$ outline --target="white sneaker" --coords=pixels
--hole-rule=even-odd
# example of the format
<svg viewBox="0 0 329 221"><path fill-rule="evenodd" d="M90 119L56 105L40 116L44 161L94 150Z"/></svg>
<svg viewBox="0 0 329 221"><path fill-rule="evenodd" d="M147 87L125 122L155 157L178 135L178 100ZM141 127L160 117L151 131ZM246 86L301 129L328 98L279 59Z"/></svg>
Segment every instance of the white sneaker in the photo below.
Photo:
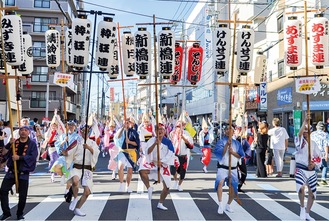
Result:
<svg viewBox="0 0 329 221"><path fill-rule="evenodd" d="M311 221L315 221L315 219L310 216L309 213L305 213L306 215L306 220Z"/></svg>
<svg viewBox="0 0 329 221"><path fill-rule="evenodd" d="M132 193L133 191L128 187L130 186L126 186L125 191L128 193Z"/></svg>
<svg viewBox="0 0 329 221"><path fill-rule="evenodd" d="M205 173L209 172L207 171L207 167L205 165L203 168L204 173Z"/></svg>
<svg viewBox="0 0 329 221"><path fill-rule="evenodd" d="M55 174L53 172L51 175L51 181L52 183L55 182Z"/></svg>
<svg viewBox="0 0 329 221"><path fill-rule="evenodd" d="M231 213L235 212L234 211L230 206L230 204L227 204L225 208L225 210Z"/></svg>
<svg viewBox="0 0 329 221"><path fill-rule="evenodd" d="M65 184L65 177L64 174L61 178L61 180L60 184L63 185Z"/></svg>
<svg viewBox="0 0 329 221"><path fill-rule="evenodd" d="M171 188L173 189L177 189L178 187L178 181L174 181L174 182Z"/></svg>
<svg viewBox="0 0 329 221"><path fill-rule="evenodd" d="M151 200L152 200L153 187L149 187L148 190L148 199Z"/></svg>
<svg viewBox="0 0 329 221"><path fill-rule="evenodd" d="M182 187L180 186L182 185L178 185L177 190L181 192L183 191Z"/></svg>
<svg viewBox="0 0 329 221"><path fill-rule="evenodd" d="M114 170L112 173L112 180L115 180L116 178L116 174Z"/></svg>
<svg viewBox="0 0 329 221"><path fill-rule="evenodd" d="M69 210L74 211L78 201L78 198L74 198L71 202L69 208Z"/></svg>
<svg viewBox="0 0 329 221"><path fill-rule="evenodd" d="M120 192L124 192L124 184L122 183L120 183L120 186L118 190Z"/></svg>
<svg viewBox="0 0 329 221"><path fill-rule="evenodd" d="M223 214L223 212L224 212L222 207L222 203L220 201L218 209L218 214Z"/></svg>
<svg viewBox="0 0 329 221"><path fill-rule="evenodd" d="M86 216L86 214L82 212L79 208L77 208L74 210L74 214L78 216Z"/></svg>
<svg viewBox="0 0 329 221"><path fill-rule="evenodd" d="M158 203L157 208L163 210L168 210L168 208L164 206L163 205L162 203Z"/></svg>
<svg viewBox="0 0 329 221"><path fill-rule="evenodd" d="M300 219L302 220L306 220L306 214L305 207L301 207L300 212Z"/></svg>

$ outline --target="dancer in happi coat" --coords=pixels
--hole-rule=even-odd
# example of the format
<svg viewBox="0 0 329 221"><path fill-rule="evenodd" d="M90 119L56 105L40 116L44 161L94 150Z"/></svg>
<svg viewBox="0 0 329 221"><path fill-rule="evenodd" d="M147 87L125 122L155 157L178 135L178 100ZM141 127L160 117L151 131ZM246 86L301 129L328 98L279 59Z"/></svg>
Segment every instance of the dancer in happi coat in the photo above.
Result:
<svg viewBox="0 0 329 221"><path fill-rule="evenodd" d="M135 120L131 117L126 119L122 128L115 134L114 140L116 146L120 148L120 152L118 155L118 174L120 183L119 192L126 192L131 193L132 191L129 186L133 175L133 171L136 167L137 159L137 154L139 151L140 145L140 141L139 136L137 132L134 128L135 128ZM124 183L124 168L127 167L126 186Z"/></svg>
<svg viewBox="0 0 329 221"><path fill-rule="evenodd" d="M55 162L59 157L59 155L56 149L55 144L56 140L60 139L59 138L59 135L57 131L58 130L58 126L57 122L52 122L49 129L48 130L45 135L46 150L48 153L49 159L49 163L48 167L51 174L51 182L55 182L55 173L51 171L51 169Z"/></svg>
<svg viewBox="0 0 329 221"><path fill-rule="evenodd" d="M313 204L316 197L317 183L317 171L321 165L321 150L315 142L311 140L311 148L310 146L311 154L311 161L309 161L309 149L307 139L308 131L308 127L307 127L310 116L306 116L304 121L298 134L298 138L296 144L296 154L295 152L296 168L295 176L296 182L296 189L300 202L300 220L314 220L310 215L311 209ZM305 196L305 187L309 188L308 189L308 198L307 202L306 207L304 202Z"/></svg>
<svg viewBox="0 0 329 221"><path fill-rule="evenodd" d="M67 161L68 165L73 164L73 168L70 170L69 177L67 182L72 184L73 197L74 197L70 204L69 209L73 211L75 215L82 216L87 215L80 209L83 205L92 191L93 181L93 171L97 163L99 154L100 152L99 147L96 142L91 139L87 136L86 143L84 140L90 129L87 125L82 125L80 128L81 139L79 139L76 147L71 150L67 151ZM83 190L84 190L82 196L78 199L79 186L82 186Z"/></svg>
<svg viewBox="0 0 329 221"><path fill-rule="evenodd" d="M156 146L159 145L160 154L160 179L163 184L163 188L161 193L159 202L156 208L163 210L168 210L168 208L163 205L163 203L169 192L170 182L171 182L170 165L173 165L174 161L174 148L171 141L165 137L165 128L163 124L159 123L156 129L158 132L159 137L152 137L146 144L146 154L148 155L147 159L144 163L140 165L139 169L139 173L143 182L148 190L148 197L150 200L152 199L153 187L150 186L149 180L158 180L158 160L157 155L158 151Z"/></svg>
<svg viewBox="0 0 329 221"><path fill-rule="evenodd" d="M208 121L211 128L209 129L207 123L203 117L202 124L202 129L199 134L199 144L202 149L202 153L201 162L204 166L203 169L204 173L207 173L207 166L209 165L211 158L211 143L213 142L214 138L214 128L209 118Z"/></svg>
<svg viewBox="0 0 329 221"><path fill-rule="evenodd" d="M178 163L174 163L176 165L171 167L171 172L174 177L174 184L173 189L177 189L179 191L183 191L182 184L185 177L188 165L188 162L190 154L190 149L193 149L194 143L193 144L193 139L188 132L184 129L186 125L186 122L179 119L176 123L176 127L172 131L170 134L169 138L172 142L174 146L175 150L175 154L178 158ZM178 177L179 174L179 179Z"/></svg>
<svg viewBox="0 0 329 221"><path fill-rule="evenodd" d="M234 197L238 192L238 183L239 183L237 171L238 160L245 156L243 149L240 142L229 137L233 135L233 127L229 125L224 127L224 136L217 142L213 153L216 155L217 161L217 165L218 169L215 184L215 190L217 191L217 195L219 203L218 213L223 215L222 198L223 187L226 183L227 186L232 185L234 191L229 196L227 204L225 210L231 213L234 212L230 205L234 198ZM230 164L229 159L229 154L231 154L231 174L229 174L229 168ZM229 176L231 179L229 182Z"/></svg>
<svg viewBox="0 0 329 221"><path fill-rule="evenodd" d="M55 143L55 146L60 156L54 164L51 169L51 171L58 174L63 177L61 182L63 183L65 182L65 178L68 178L69 172L69 170L73 167L67 163L67 152L76 147L78 142L81 138L78 133L77 129L77 125L75 121L71 120L67 123L68 127L68 131L66 134L62 134L59 138ZM66 189L65 193L67 193L69 186Z"/></svg>
<svg viewBox="0 0 329 221"><path fill-rule="evenodd" d="M112 179L113 181L116 177L117 163L117 157L119 153L120 149L115 145L114 141L114 137L116 132L115 127L116 126L115 123L113 119L111 119L111 120L108 124L105 129L105 135L107 136L106 141L107 142L109 143L108 148L108 150L110 157L108 165L108 169L111 170L112 170Z"/></svg>
<svg viewBox="0 0 329 221"><path fill-rule="evenodd" d="M19 138L15 139L11 138L9 143L5 147L2 153L4 157L3 161L1 163L1 168L5 162L7 164L8 170L3 178L0 190L1 206L3 214L0 216L0 220L4 220L8 219L11 215L9 204L9 191L12 191L12 188L15 183L15 172L17 172L18 182L18 204L16 213L17 217L17 220L24 220L23 214L26 203L27 196L28 192L29 182L29 176L31 172L33 172L36 166L36 158L38 154L36 143L30 140L29 136L30 130L30 126L23 126L19 128ZM15 145L15 149L13 151L12 145ZM16 161L16 169L14 165Z"/></svg>
<svg viewBox="0 0 329 221"><path fill-rule="evenodd" d="M140 140L140 150L139 152L140 156L138 161L138 165L145 163L147 160L148 155L146 151L146 144L148 140L155 136L154 127L151 122L149 117L148 114L144 113L142 117L142 122L138 128L138 132Z"/></svg>

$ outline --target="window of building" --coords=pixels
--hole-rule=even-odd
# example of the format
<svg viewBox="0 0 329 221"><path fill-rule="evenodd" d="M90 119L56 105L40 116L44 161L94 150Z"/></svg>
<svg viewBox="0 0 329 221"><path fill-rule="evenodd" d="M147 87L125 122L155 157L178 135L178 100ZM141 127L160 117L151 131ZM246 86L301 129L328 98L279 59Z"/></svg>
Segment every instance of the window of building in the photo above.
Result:
<svg viewBox="0 0 329 221"><path fill-rule="evenodd" d="M34 41L33 44L33 56L36 57L46 57L46 50L45 41Z"/></svg>
<svg viewBox="0 0 329 221"><path fill-rule="evenodd" d="M50 8L50 0L34 0L34 7L39 8Z"/></svg>
<svg viewBox="0 0 329 221"><path fill-rule="evenodd" d="M285 75L284 70L284 60L280 60L279 62L278 60L278 78L280 78L284 76Z"/></svg>
<svg viewBox="0 0 329 221"><path fill-rule="evenodd" d="M282 13L281 15L277 17L277 30L278 32L282 32L284 28L283 15Z"/></svg>
<svg viewBox="0 0 329 221"><path fill-rule="evenodd" d="M269 79L268 77L268 82L272 82L272 78L273 74L272 71L273 70L269 71L269 76L268 74Z"/></svg>
<svg viewBox="0 0 329 221"><path fill-rule="evenodd" d="M31 100L30 107L33 108L45 108L46 106L46 92L44 91L33 91L35 92L31 92ZM49 93L49 100L55 100L56 96L56 92L54 91L50 92Z"/></svg>
<svg viewBox="0 0 329 221"><path fill-rule="evenodd" d="M34 66L34 71L32 75L31 81L34 82L47 82L48 80L48 67L46 67L36 66L35 68Z"/></svg>
<svg viewBox="0 0 329 221"><path fill-rule="evenodd" d="M5 0L5 6L15 6L15 0Z"/></svg>
<svg viewBox="0 0 329 221"><path fill-rule="evenodd" d="M34 18L34 24L33 31L36 32L44 32L48 30L49 28L49 24L58 24L58 19L56 18Z"/></svg>

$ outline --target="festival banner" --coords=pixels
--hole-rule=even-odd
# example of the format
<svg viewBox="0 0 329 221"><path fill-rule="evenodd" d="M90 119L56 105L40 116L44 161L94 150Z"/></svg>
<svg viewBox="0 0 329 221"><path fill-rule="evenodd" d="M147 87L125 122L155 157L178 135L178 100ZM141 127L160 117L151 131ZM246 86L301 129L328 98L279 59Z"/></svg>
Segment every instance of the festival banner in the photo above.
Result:
<svg viewBox="0 0 329 221"><path fill-rule="evenodd" d="M313 77L309 77L297 78L295 82L296 90L297 93L306 94L311 94L316 93L319 91L320 91L321 86L320 85L320 81L318 77L317 77L311 76Z"/></svg>
<svg viewBox="0 0 329 221"><path fill-rule="evenodd" d="M64 87L66 86L67 87L73 88L74 87L73 76L72 74L64 74L59 72L55 72L54 74L54 78L53 83L59 86Z"/></svg>

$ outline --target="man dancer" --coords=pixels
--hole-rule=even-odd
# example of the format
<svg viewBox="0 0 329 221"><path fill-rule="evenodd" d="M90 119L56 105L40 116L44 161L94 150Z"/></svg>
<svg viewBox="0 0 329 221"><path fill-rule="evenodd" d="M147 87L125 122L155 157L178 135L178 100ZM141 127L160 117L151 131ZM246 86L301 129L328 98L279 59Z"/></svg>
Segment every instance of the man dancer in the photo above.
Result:
<svg viewBox="0 0 329 221"><path fill-rule="evenodd" d="M214 138L213 132L214 128L212 124L208 118L208 121L211 127L210 131L208 127L208 126L204 118L203 117L202 124L202 129L199 134L199 144L202 149L202 153L203 153L201 160L201 162L204 166L203 169L204 173L207 173L207 167L209 164L211 160L211 143L213 142Z"/></svg>
<svg viewBox="0 0 329 221"><path fill-rule="evenodd" d="M300 202L301 209L300 210L300 216L301 220L307 220L311 221L314 220L309 214L314 201L316 196L317 173L316 170L321 164L321 151L319 146L312 141L311 150L311 162L309 162L308 155L308 145L307 140L308 130L307 125L309 118L311 117L307 116L304 121L302 125L298 135L298 139L296 143L296 149L297 151L295 155L296 163L296 170L295 174L296 184L296 188ZM305 189L306 185L308 188L308 198L306 208L304 203L305 193Z"/></svg>
<svg viewBox="0 0 329 221"><path fill-rule="evenodd" d="M125 123L123 127L118 131L114 138L117 147L121 148L121 151L118 156L118 173L120 184L119 191L122 192L124 191L124 171L125 165L127 168L126 187L125 192L131 193L132 191L129 186L132 178L133 170L136 166L137 160L137 153L139 150L140 145L140 141L139 136L137 132L134 128L135 124L134 120L131 118L127 118Z"/></svg>
<svg viewBox="0 0 329 221"><path fill-rule="evenodd" d="M186 125L186 122L179 120L176 124L176 128L171 132L169 137L173 144L175 149L175 154L178 158L179 162L179 166L178 164L177 167L172 166L171 169L171 173L173 174L175 183L173 188L178 190L179 191L183 191L182 187L181 186L185 177L188 165L188 158L190 155L190 149L193 149L194 144L193 143L193 139L188 132L184 129ZM179 182L178 179L178 173L179 175Z"/></svg>
<svg viewBox="0 0 329 221"><path fill-rule="evenodd" d="M8 170L3 180L0 190L1 206L3 213L0 218L0 220L4 220L8 219L11 215L9 204L9 199L8 195L12 188L15 183L14 161L16 161L17 166L18 180L18 189L19 197L18 206L16 214L17 216L17 220L24 220L23 211L25 207L26 203L27 196L29 183L29 174L34 171L36 164L36 160L38 153L36 143L29 138L30 130L29 126L23 126L19 128L19 138L17 139L11 138L9 143L5 147L3 151L4 160L7 160L7 164ZM15 153L14 155L11 146L14 142L15 148Z"/></svg>
<svg viewBox="0 0 329 221"><path fill-rule="evenodd" d="M148 190L148 197L151 201L152 197L153 187L150 187L149 180L150 179L158 180L158 174L157 172L158 168L157 149L157 145L159 145L161 166L160 171L160 177L163 183L163 188L161 193L159 202L156 208L163 210L168 210L168 208L163 205L163 203L169 192L170 183L171 179L170 169L170 165L173 165L174 155L174 148L170 140L165 137L165 128L163 124L159 124L156 128L158 131L159 137L153 137L147 142L146 147L146 152L148 156L148 162L145 161L144 163L140 165L139 173L143 182Z"/></svg>
<svg viewBox="0 0 329 221"><path fill-rule="evenodd" d="M223 186L225 183L229 186L231 184L234 189L233 194L229 194L228 201L225 210L231 213L234 212L230 205L238 191L238 182L237 167L239 159L245 156L243 149L240 142L236 140L232 139L233 132L233 128L228 124L224 129L224 137L217 142L214 151L215 156L216 154L217 161L217 165L218 169L215 184L215 189L217 193L219 204L218 213L223 214L222 200L222 196ZM229 154L231 154L231 174L229 174ZM227 180L231 175L231 183L227 182Z"/></svg>
<svg viewBox="0 0 329 221"><path fill-rule="evenodd" d="M88 138L84 144L84 139L86 134L89 134L89 128L85 125L80 128L81 137L80 142L78 142L77 146L67 153L68 155L68 159L67 163L70 165L69 161L73 162L73 167L70 171L68 182L72 183L72 189L74 198L70 204L69 209L73 211L74 209L74 214L80 216L85 216L86 214L80 210L83 204L84 204L91 192L93 184L93 174L92 172L97 162L100 151L98 146L97 146L96 142ZM79 186L81 183L84 190L82 196L78 199ZM84 152L85 154L85 159L84 163L83 161Z"/></svg>
<svg viewBox="0 0 329 221"><path fill-rule="evenodd" d="M329 141L329 135L328 133L323 130L325 130L325 126L323 122L321 121L319 121L316 126L316 128L317 130L311 133L311 140L315 142L320 149L322 153L322 163L321 167L322 169L321 180L320 184L323 185L328 185L326 181L327 176L328 164Z"/></svg>

